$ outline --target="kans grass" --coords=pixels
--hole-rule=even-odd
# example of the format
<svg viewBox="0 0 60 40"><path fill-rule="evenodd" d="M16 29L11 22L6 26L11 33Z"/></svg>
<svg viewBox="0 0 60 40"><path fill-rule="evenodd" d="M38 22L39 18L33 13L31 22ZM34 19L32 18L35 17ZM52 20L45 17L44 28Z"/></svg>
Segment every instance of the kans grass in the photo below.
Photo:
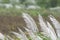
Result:
<svg viewBox="0 0 60 40"><path fill-rule="evenodd" d="M23 30L17 27L18 30L19 30L19 33L13 31L9 33L11 33L17 38L14 39L14 38L12 38L11 36L8 35L4 35L4 34L0 33L0 38L1 40L59 40L60 37L60 23L55 19L55 17L51 15L48 16L50 21L52 22L52 25L51 25L51 23L48 22L47 20L44 20L44 18L40 14L38 15L38 20L39 20L40 30L38 28L33 18L28 14L27 13L23 13L22 16L26 24L26 27L24 27L24 29L26 32L22 31ZM54 25L52 26L52 25ZM55 26L53 27L53 26ZM40 31L41 30L41 31Z"/></svg>

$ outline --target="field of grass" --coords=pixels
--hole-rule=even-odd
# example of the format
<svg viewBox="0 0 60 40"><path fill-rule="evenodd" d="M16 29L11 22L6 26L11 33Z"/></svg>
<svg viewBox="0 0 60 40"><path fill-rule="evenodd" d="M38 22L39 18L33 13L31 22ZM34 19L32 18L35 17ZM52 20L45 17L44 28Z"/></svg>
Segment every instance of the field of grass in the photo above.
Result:
<svg viewBox="0 0 60 40"><path fill-rule="evenodd" d="M52 11L48 9L13 9L15 8L11 9L13 8L9 9L5 9L1 8L0 11L0 32L4 34L8 34L12 31L18 32L17 27L20 27L24 32L23 26L27 26L26 25L22 17L23 12L24 13L27 13L31 15L32 17L36 22L37 26L39 26L38 19L38 15L41 14L42 15L44 19L49 21L48 16L51 15L53 15L60 23L60 13L56 11ZM49 38L48 39L44 39L44 40L48 40ZM40 34L39 33L39 35L40 35ZM17 40L17 39L16 38L16 40ZM18 38L18 40L19 40L19 39Z"/></svg>
<svg viewBox="0 0 60 40"><path fill-rule="evenodd" d="M54 16L57 18L57 20L60 20L59 18L60 18L60 13L56 11L51 11L49 9L42 9L42 8L41 9L15 9L16 8L4 9L4 8L0 8L0 24L2 22L2 25L7 22L9 24L8 27L10 24L9 23L10 23L10 22L8 22L9 21L11 20L11 26L15 25L16 22L17 22L17 25L20 25L20 21L22 24L24 24L23 22L21 22L21 19L23 20L22 18L22 13L27 13L30 14L33 18L36 19L37 22L37 19L36 18L37 18L38 14L41 14L44 18L48 19L47 16L52 14ZM17 20L20 20L18 23ZM12 23L12 21L14 22ZM21 19L18 18L21 18ZM7 23L6 26L7 26ZM2 21L3 21L3 22ZM18 24L19 23L19 24Z"/></svg>
<svg viewBox="0 0 60 40"><path fill-rule="evenodd" d="M2 18L1 16L2 20L1 20L3 23L0 23L1 25L4 25L2 26L4 30L5 29L5 30L1 31L4 32L6 30L7 31L8 28L10 29L10 31L8 30L9 32L6 32L7 33L6 36L0 33L1 36L2 36L2 39L4 39L5 38L6 40L9 40L10 39L10 40L20 40L21 39L21 40L58 40L59 38L58 38L60 36L56 35L57 32L55 32L55 30L52 25L49 24L52 23L55 27L59 27L60 25L58 24L58 21L52 15L49 16L50 21L52 21L52 22L49 22L49 20L47 20L48 19L48 16L46 20L44 20L46 17L43 17L39 14L39 16L36 18L36 16L34 16L36 18L34 22L33 18L29 15L27 13L26 14L25 13L22 16L24 18L22 19L20 17L18 18L17 16L11 17L11 16L6 16ZM20 26L19 22L21 22L22 24L24 24L24 22L22 20L24 20L25 21L25 26L21 26L21 28L19 28ZM40 26L36 25L36 24L39 24ZM5 27L7 26L7 29L4 28ZM13 18L16 17L16 19ZM15 29L15 31L12 30ZM52 18L51 20L50 18ZM2 21L4 19L4 21ZM21 21L19 21L20 19ZM10 29L12 27L12 29ZM10 35L9 33L11 33ZM18 24L19 24L19 27ZM35 22L36 21L36 23ZM56 22L54 23L54 22ZM6 23L4 24L4 23ZM16 29L15 28L16 27ZM42 27L40 28L40 27ZM0 38L1 39L1 37ZM46 15L45 15L46 16ZM39 19L38 18L39 18ZM44 19L43 18L44 18ZM38 19L38 20L37 20ZM22 21L22 22L21 21ZM39 22L38 21L39 21ZM37 22L38 22L38 23ZM13 25L13 26L12 26ZM59 25L59 26L58 25ZM57 29L58 30L58 29ZM8 34L9 34L9 35ZM3 35L3 36L2 35ZM58 36L58 37L57 36Z"/></svg>

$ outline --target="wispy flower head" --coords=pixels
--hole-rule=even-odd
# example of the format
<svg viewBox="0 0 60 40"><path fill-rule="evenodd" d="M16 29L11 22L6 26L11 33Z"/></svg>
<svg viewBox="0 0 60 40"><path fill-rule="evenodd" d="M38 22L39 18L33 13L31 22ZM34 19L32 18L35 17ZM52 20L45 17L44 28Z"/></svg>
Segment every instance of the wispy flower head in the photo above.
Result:
<svg viewBox="0 0 60 40"><path fill-rule="evenodd" d="M56 30L58 37L60 37L60 24L55 18L55 16L54 18L51 14L49 17Z"/></svg>
<svg viewBox="0 0 60 40"><path fill-rule="evenodd" d="M26 13L23 13L23 16L24 20L26 23L27 28L34 32L35 33L39 32L38 31L37 25L36 24L32 17Z"/></svg>

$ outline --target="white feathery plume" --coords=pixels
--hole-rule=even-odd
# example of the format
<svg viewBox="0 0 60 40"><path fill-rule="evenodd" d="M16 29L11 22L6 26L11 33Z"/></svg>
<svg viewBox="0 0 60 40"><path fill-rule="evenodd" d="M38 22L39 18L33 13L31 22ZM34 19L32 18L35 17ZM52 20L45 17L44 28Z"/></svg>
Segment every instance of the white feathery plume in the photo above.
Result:
<svg viewBox="0 0 60 40"><path fill-rule="evenodd" d="M18 29L21 34L25 39L26 40L28 40L28 38L27 38L25 33L19 28Z"/></svg>
<svg viewBox="0 0 60 40"><path fill-rule="evenodd" d="M0 34L0 40L4 40L5 38L5 37L1 32Z"/></svg>
<svg viewBox="0 0 60 40"><path fill-rule="evenodd" d="M26 28L25 29L28 33L32 40L43 40L41 37L35 34L30 30Z"/></svg>
<svg viewBox="0 0 60 40"><path fill-rule="evenodd" d="M29 39L25 39L27 38L21 34L14 32L11 33L15 34L16 37L22 40L27 40Z"/></svg>
<svg viewBox="0 0 60 40"><path fill-rule="evenodd" d="M14 39L7 35L8 36L6 36L8 40L9 37L10 40L14 40Z"/></svg>
<svg viewBox="0 0 60 40"><path fill-rule="evenodd" d="M39 13L39 17L38 20L39 18L39 23L41 27L41 29L43 32L48 34L49 31L48 30L47 26L43 19L41 15ZM48 32L47 32L47 31L48 31Z"/></svg>
<svg viewBox="0 0 60 40"><path fill-rule="evenodd" d="M47 27L47 25L44 21L41 15L39 15L39 21L41 28L43 32L44 33L53 40L56 40L56 38L54 34L50 28L52 27L48 27L49 25Z"/></svg>
<svg viewBox="0 0 60 40"><path fill-rule="evenodd" d="M12 32L16 37L22 40L24 40L23 36L20 34L16 32Z"/></svg>
<svg viewBox="0 0 60 40"><path fill-rule="evenodd" d="M57 36L54 30L50 24L51 23L47 22L47 25L49 29L50 34L49 32L51 38L53 39L51 40L57 40Z"/></svg>
<svg viewBox="0 0 60 40"><path fill-rule="evenodd" d="M54 29L51 24L47 21L47 25L49 29L53 32L56 37L57 37L56 33Z"/></svg>
<svg viewBox="0 0 60 40"><path fill-rule="evenodd" d="M51 14L49 17L53 24L56 30L58 37L60 37L60 24Z"/></svg>
<svg viewBox="0 0 60 40"><path fill-rule="evenodd" d="M33 31L31 32L37 33L38 31L37 25L36 24L32 17L26 13L23 13L23 17L25 22L26 22L28 30L29 29Z"/></svg>

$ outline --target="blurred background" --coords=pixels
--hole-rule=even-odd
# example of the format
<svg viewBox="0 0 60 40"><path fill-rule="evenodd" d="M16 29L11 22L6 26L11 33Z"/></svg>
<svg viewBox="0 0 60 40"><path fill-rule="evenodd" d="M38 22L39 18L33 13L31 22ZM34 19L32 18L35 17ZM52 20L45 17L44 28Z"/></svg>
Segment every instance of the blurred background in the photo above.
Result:
<svg viewBox="0 0 60 40"><path fill-rule="evenodd" d="M17 9L21 8L25 8L33 6L37 6L47 8L55 7L60 6L60 0L0 0L0 8L19 8Z"/></svg>

